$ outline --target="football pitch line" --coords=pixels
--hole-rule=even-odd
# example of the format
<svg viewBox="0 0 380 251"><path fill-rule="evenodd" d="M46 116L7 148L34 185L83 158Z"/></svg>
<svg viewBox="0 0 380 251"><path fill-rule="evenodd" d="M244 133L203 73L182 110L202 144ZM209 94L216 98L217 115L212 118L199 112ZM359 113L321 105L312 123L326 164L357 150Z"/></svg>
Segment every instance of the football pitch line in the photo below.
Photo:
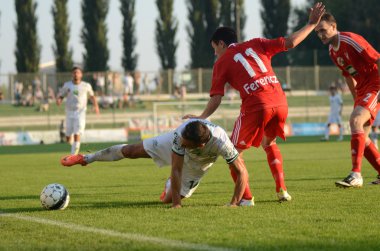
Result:
<svg viewBox="0 0 380 251"><path fill-rule="evenodd" d="M123 239L133 241L142 242L144 243L149 242L153 244L175 248L188 249L194 250L225 251L235 251L238 249L232 249L212 246L201 244L192 243L174 240L162 238L147 236L139 234L127 233L111 230L99 228L85 226L76 224L68 223L57 221L41 218L26 216L20 214L6 213L0 211L0 217L6 217L20 220L59 227L75 231L91 233Z"/></svg>

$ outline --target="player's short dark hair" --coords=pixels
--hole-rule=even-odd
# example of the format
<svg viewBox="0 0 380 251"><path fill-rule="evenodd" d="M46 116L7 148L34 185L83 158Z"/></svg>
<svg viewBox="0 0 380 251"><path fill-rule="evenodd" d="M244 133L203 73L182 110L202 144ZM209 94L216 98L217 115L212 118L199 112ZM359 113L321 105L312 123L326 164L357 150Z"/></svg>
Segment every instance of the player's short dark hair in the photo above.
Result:
<svg viewBox="0 0 380 251"><path fill-rule="evenodd" d="M331 13L327 12L325 12L322 16L320 21L325 21L331 23L337 23L335 18Z"/></svg>
<svg viewBox="0 0 380 251"><path fill-rule="evenodd" d="M193 142L202 144L203 143L207 143L211 137L211 133L207 126L201 122L197 120L197 121L190 122L190 123L186 125L182 132L182 137L188 140Z"/></svg>
<svg viewBox="0 0 380 251"><path fill-rule="evenodd" d="M76 66L72 67L72 70L70 71L74 72L76 70L81 70L79 71L83 72L82 68L78 66Z"/></svg>
<svg viewBox="0 0 380 251"><path fill-rule="evenodd" d="M236 43L237 41L237 35L235 30L229 27L222 27L224 26L217 28L211 37L210 42L218 43L218 41L223 41L227 46L233 43Z"/></svg>

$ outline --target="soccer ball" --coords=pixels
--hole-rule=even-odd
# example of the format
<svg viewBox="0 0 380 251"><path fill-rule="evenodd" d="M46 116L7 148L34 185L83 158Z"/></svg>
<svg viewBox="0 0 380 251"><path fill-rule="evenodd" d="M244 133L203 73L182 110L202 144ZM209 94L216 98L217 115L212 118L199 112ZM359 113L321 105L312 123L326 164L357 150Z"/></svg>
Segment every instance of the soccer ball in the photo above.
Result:
<svg viewBox="0 0 380 251"><path fill-rule="evenodd" d="M42 191L40 195L40 200L43 208L50 210L63 210L68 206L70 199L69 193L66 188L62 185L60 184L54 183L46 186Z"/></svg>

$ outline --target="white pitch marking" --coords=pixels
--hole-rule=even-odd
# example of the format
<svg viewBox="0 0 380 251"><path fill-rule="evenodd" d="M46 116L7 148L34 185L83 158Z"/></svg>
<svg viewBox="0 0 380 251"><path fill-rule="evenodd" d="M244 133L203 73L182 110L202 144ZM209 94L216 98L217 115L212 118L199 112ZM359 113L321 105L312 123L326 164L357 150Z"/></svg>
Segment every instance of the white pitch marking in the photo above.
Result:
<svg viewBox="0 0 380 251"><path fill-rule="evenodd" d="M146 236L138 234L118 232L118 231L104 229L84 226L75 224L34 217L8 213L0 212L0 217L7 217L32 222L48 225L52 225L71 230L99 234L109 236L116 237L129 240L141 242L149 242L165 246L177 248L190 249L194 250L221 251L235 251L238 249L232 249L217 247L206 245L179 241L155 237Z"/></svg>

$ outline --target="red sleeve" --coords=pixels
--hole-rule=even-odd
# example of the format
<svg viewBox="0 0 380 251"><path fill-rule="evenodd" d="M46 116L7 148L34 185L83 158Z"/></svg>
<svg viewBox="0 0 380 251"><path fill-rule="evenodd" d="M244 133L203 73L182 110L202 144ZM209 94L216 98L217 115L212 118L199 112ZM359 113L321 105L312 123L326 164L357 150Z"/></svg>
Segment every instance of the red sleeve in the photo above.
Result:
<svg viewBox="0 0 380 251"><path fill-rule="evenodd" d="M220 58L218 63L218 61L214 64L213 71L212 79L212 83L210 91L210 96L219 95L225 96L224 95L224 87L227 81L226 77L225 66L224 68L222 64L223 64L221 59Z"/></svg>
<svg viewBox="0 0 380 251"><path fill-rule="evenodd" d="M261 45L265 51L268 57L270 57L274 56L274 55L287 50L285 46L285 39L284 37L280 37L275 39L270 39L262 38L258 39Z"/></svg>

